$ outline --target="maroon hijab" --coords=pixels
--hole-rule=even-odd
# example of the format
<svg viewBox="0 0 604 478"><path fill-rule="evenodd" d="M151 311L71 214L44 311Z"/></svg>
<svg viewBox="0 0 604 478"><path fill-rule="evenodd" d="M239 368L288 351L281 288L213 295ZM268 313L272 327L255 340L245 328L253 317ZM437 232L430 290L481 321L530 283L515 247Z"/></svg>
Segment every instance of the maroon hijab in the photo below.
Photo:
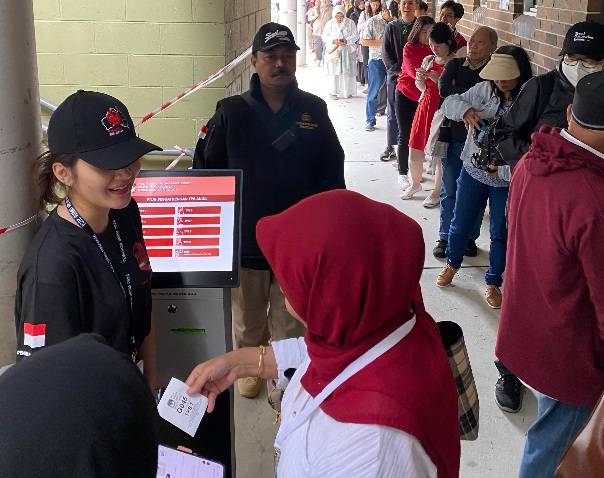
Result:
<svg viewBox="0 0 604 478"><path fill-rule="evenodd" d="M257 226L257 240L292 307L308 326L305 338L311 362L302 379L302 385L314 397L350 363L416 314L418 323L401 342L340 386L320 407L325 413L340 422L384 425L404 431L416 437L437 467L439 478L458 477L460 449L457 415L457 397L452 375L437 327L424 309L419 283L424 263L424 245L421 228L416 222L392 207L347 190L335 190L311 196L280 214L262 219Z"/></svg>

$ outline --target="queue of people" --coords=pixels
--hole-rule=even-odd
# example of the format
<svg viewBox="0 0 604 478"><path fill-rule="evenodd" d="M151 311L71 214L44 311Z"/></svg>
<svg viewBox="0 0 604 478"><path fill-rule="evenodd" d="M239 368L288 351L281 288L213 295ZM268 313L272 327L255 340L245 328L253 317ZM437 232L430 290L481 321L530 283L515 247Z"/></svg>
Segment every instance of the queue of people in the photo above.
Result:
<svg viewBox="0 0 604 478"><path fill-rule="evenodd" d="M433 254L448 261L436 280L439 287L450 286L465 257L478 254L475 242L489 201L490 241L485 300L490 308L502 309L495 353L500 377L495 387L495 401L506 413L520 410L524 385L538 392L538 418L528 432L519 477L551 478L572 440L588 420L604 390L604 282L598 268L604 261L600 240L604 237L604 99L604 25L582 21L566 34L557 69L534 78L527 52L519 46L498 46L497 32L483 25L467 41L454 28L464 9L450 0L442 4L439 23L423 14L416 0L331 7L326 0L312 7L313 32L333 81L333 96L353 95L359 43L369 49L366 131L374 130L380 88L386 87L396 122L388 132L386 159L391 159L395 144L403 200L419 193L426 146L441 143L442 185L423 202L426 207L440 202L439 240ZM459 476L460 448L457 389L437 326L424 305L420 284L425 248L420 225L396 209L345 189L343 151L323 100L298 88L295 75L297 46L292 32L282 24L264 24L254 38L251 63L255 70L248 92L221 100L195 150L194 168L243 169L241 286L232 292L234 350L196 366L187 379L190 393L207 394L211 413L218 394L236 383L241 396L255 398L265 378L286 389L276 441L277 477L333 476L453 478ZM47 466L59 466L70 476L114 476L102 464L137 470L132 476L155 476L157 419L150 390L155 389L154 334L151 319L151 269L142 234L141 216L130 192L144 154L160 148L138 137L125 104L103 93L79 91L66 99L49 120L48 150L36 162L40 209L54 207L28 248L19 269L15 309L18 364L0 379L12 392L0 395L0 445L20 439L19 453L0 454L1 476L37 476ZM63 415L51 416L70 384L83 392L66 424L75 431L81 417L90 431L85 440L48 441L48 449L62 444L81 452L27 461L21 457L28 436L14 431L25 414L38 413L58 428ZM53 389L50 378L63 384L43 406L34 401L29 408L13 405ZM116 432L135 453L102 446ZM96 401L121 405L109 414ZM144 360L144 380L132 362ZM120 382L119 393L106 393ZM320 32L313 25L324 18Z"/></svg>

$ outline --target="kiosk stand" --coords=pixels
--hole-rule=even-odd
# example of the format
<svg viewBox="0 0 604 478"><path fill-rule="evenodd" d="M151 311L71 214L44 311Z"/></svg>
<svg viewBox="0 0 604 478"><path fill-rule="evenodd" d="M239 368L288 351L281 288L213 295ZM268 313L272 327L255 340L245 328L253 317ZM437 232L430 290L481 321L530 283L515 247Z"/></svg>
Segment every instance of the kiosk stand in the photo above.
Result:
<svg viewBox="0 0 604 478"><path fill-rule="evenodd" d="M231 321L230 288L188 288L186 289L159 289L153 291L153 317L156 333L158 380L160 387L165 388L172 376L184 381L192 369L199 363L226 352L232 350L232 328ZM173 447L180 445L186 446L201 456L222 463L225 467L225 477L235 477L234 400L233 389L231 388L218 396L215 412L205 415L194 438L190 436L163 420L160 429L160 442Z"/></svg>
<svg viewBox="0 0 604 478"><path fill-rule="evenodd" d="M173 376L183 381L198 363L232 350L232 334L230 288L239 286L241 171L188 170L184 171L142 171L135 183L133 195L141 211L144 238L153 271L153 317L157 346L158 385L164 389ZM163 420L160 429L160 443L173 447L181 445L191 448L195 454L224 464L226 477L235 477L234 397L232 388L219 395L214 412L205 415L195 436L190 436Z"/></svg>

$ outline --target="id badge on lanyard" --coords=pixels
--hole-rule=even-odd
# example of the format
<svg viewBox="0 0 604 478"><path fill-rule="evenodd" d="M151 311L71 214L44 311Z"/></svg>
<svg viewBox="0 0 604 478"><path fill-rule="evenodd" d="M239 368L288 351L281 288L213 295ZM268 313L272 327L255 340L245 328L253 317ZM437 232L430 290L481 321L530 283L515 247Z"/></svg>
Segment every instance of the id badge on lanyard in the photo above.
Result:
<svg viewBox="0 0 604 478"><path fill-rule="evenodd" d="M121 287L124 297L128 303L130 314L130 326L129 337L132 361L136 362L137 351L133 328L133 297L132 280L129 272L125 274L125 286L110 259L98 236L86 221L77 211L71 202L68 196L64 198L65 205L68 211L79 227L89 233L99 249L115 278ZM116 220L112 218L112 223L117 242L120 250L122 261L125 264L127 260L124 243L123 243Z"/></svg>
<svg viewBox="0 0 604 478"><path fill-rule="evenodd" d="M416 316L414 316L373 347L364 353L350 364L336 377L328 384L324 388L317 396L308 401L306 405L302 408L294 418L281 426L278 431L274 445L274 476L277 477L277 471L283 445L287 436L307 421L311 414L318 409L322 402L332 394L334 390L351 377L374 361L393 347L409 334L416 322Z"/></svg>

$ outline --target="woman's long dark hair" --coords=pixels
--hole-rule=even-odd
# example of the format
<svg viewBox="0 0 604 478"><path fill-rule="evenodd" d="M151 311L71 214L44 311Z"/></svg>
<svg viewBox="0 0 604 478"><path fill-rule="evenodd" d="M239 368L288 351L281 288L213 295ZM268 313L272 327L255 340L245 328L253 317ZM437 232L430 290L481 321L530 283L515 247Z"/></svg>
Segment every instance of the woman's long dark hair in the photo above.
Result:
<svg viewBox="0 0 604 478"><path fill-rule="evenodd" d="M504 54L512 56L516 62L520 73L518 84L512 92L512 100L514 100L520 91L521 87L530 79L533 77L533 72L528 53L521 47L513 45L507 45L498 48L495 53L500 54ZM496 93L503 102L503 92L497 88L494 80L490 80L491 85L495 94Z"/></svg>
<svg viewBox="0 0 604 478"><path fill-rule="evenodd" d="M416 19L412 28L408 36L407 43L415 44L419 42L420 34L422 28L427 25L432 25L436 22L432 17L426 16L421 16Z"/></svg>

